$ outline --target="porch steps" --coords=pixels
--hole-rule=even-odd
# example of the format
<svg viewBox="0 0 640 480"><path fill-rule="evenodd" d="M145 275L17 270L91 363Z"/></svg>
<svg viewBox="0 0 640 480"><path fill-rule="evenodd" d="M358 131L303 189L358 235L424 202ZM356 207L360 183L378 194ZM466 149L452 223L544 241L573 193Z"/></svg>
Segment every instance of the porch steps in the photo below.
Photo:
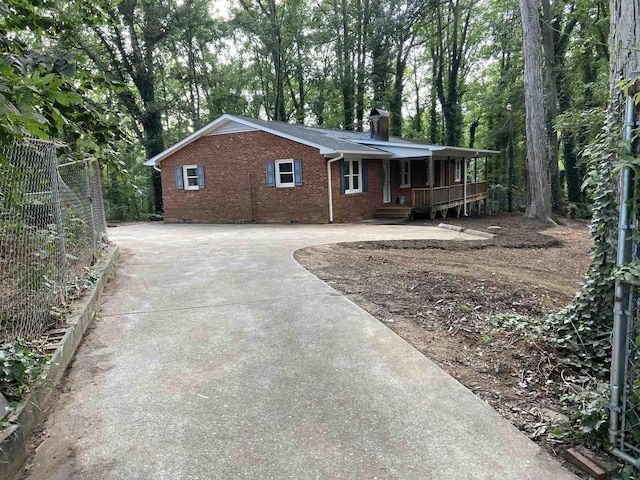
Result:
<svg viewBox="0 0 640 480"><path fill-rule="evenodd" d="M411 214L412 207L408 206L392 205L387 206L382 206L378 208L375 214L375 218L409 218Z"/></svg>

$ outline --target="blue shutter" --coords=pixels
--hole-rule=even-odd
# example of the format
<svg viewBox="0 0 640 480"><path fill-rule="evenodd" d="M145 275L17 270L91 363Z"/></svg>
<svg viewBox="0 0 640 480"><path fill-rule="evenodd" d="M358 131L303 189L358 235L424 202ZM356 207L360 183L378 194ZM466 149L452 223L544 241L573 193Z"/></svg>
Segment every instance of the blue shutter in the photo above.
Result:
<svg viewBox="0 0 640 480"><path fill-rule="evenodd" d="M175 168L176 176L176 185L177 189L181 190L184 189L183 174L183 170L181 166L179 166Z"/></svg>
<svg viewBox="0 0 640 480"><path fill-rule="evenodd" d="M275 182L275 162L273 161L268 161L266 164L266 179L267 187L274 187L276 183Z"/></svg>
<svg viewBox="0 0 640 480"><path fill-rule="evenodd" d="M197 168L198 181L198 185L199 189L203 189L205 188L204 167L203 165L198 165Z"/></svg>
<svg viewBox="0 0 640 480"><path fill-rule="evenodd" d="M340 190L341 194L345 194L346 187L345 182L344 173L345 175L344 159L339 160L340 180Z"/></svg>
<svg viewBox="0 0 640 480"><path fill-rule="evenodd" d="M295 186L301 186L303 185L302 178L302 160L294 160L294 180Z"/></svg>
<svg viewBox="0 0 640 480"><path fill-rule="evenodd" d="M363 192L367 192L368 190L368 160L364 159L366 160L362 160L362 169L363 181L362 179L363 185Z"/></svg>

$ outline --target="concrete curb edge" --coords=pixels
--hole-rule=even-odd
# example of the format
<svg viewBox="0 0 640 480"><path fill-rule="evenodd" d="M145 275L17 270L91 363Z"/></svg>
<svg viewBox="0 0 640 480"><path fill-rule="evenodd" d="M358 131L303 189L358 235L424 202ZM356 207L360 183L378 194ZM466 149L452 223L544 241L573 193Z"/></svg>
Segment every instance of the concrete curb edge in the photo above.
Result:
<svg viewBox="0 0 640 480"><path fill-rule="evenodd" d="M105 286L114 268L119 255L119 246L110 247L107 253L94 268L100 275L92 290L83 297L77 306L79 310L71 315L67 320L69 326L57 349L51 356L51 361L45 370L46 378L42 384L32 390L20 403L9 419L14 424L0 432L0 480L10 480L17 474L26 460L27 443L32 432L39 423L44 412L46 412L55 391L83 337L84 333L98 310L100 299Z"/></svg>
<svg viewBox="0 0 640 480"><path fill-rule="evenodd" d="M495 235L490 233L480 231L452 225L450 224L440 223L437 227L456 231L462 233L466 233L488 239L491 239L495 237Z"/></svg>

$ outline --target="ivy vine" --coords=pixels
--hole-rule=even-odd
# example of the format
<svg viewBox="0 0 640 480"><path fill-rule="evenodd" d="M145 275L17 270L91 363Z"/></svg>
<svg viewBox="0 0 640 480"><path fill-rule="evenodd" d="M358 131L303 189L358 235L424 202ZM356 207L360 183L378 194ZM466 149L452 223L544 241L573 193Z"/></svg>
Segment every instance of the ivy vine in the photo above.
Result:
<svg viewBox="0 0 640 480"><path fill-rule="evenodd" d="M570 304L561 311L548 317L543 328L548 342L556 348L565 362L581 372L602 379L607 377L611 352L610 338L612 327L612 317L614 298L614 283L611 276L615 274L618 213L619 203L617 199L617 171L620 163L628 160L621 137L621 128L610 120L603 128L595 142L585 149L584 157L587 161L588 173L583 186L591 192L593 208L591 231L593 246L590 252L592 259L588 272L578 292Z"/></svg>

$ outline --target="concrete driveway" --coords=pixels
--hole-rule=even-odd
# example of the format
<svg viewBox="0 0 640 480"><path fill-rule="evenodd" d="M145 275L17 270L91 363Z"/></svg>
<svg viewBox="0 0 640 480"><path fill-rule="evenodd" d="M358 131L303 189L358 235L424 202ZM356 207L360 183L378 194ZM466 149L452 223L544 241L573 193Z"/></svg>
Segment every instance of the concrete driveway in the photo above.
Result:
<svg viewBox="0 0 640 480"><path fill-rule="evenodd" d="M430 227L355 225L239 225L235 226L143 224L112 228L109 237L123 248L117 274L105 293L102 313L86 335L56 408L46 424L47 437L36 453L30 479L438 479L576 479L477 397L371 316L298 265L291 255L299 247L340 241L415 238L471 238L459 233Z"/></svg>

